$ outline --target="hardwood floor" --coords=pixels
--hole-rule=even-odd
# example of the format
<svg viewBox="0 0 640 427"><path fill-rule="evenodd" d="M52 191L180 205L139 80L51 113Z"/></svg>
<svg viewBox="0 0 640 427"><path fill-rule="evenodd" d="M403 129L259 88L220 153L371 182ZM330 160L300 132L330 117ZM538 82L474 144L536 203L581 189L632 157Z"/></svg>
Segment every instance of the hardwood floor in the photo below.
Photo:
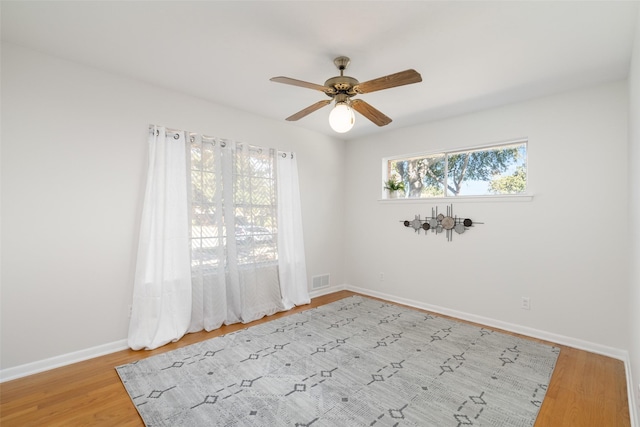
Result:
<svg viewBox="0 0 640 427"><path fill-rule="evenodd" d="M0 384L0 423L3 427L24 426L144 426L119 379L114 367L158 354L243 328L248 325L237 324L223 327L210 333L202 332L188 335L179 341L152 351L123 351ZM627 398L625 369L622 361L560 345L561 351L543 404L534 427L631 427ZM346 290L313 299L312 304L256 321L252 324L260 323L335 301L355 294Z"/></svg>

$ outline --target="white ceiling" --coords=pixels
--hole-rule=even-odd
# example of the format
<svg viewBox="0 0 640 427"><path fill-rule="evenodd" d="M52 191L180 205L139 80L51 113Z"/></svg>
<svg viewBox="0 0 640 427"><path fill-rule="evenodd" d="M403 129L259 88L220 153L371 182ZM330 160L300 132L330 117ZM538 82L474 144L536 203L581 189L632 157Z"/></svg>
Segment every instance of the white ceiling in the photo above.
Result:
<svg viewBox="0 0 640 427"><path fill-rule="evenodd" d="M476 1L466 2L406 1L260 1L119 1L103 2L73 1L1 1L2 40L116 73L283 122L284 118L326 97L321 92L270 82L269 78L281 75L319 84L338 73L332 59L343 54L352 58L347 74L362 82L412 67L422 74L423 82L360 96L394 120L389 126L379 128L358 115L354 129L346 135L333 134L328 125L330 106L289 124L348 139L593 84L627 77L638 12L638 1Z"/></svg>

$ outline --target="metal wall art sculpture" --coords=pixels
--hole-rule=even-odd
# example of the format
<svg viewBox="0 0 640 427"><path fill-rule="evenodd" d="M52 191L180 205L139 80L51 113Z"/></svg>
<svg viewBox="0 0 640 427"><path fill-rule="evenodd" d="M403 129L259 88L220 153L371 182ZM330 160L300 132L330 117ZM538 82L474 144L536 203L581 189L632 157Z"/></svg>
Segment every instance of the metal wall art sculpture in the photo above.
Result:
<svg viewBox="0 0 640 427"><path fill-rule="evenodd" d="M416 215L412 221L406 220L401 221L405 227L410 227L414 229L417 234L421 230L425 230L425 236L430 229L432 233L440 234L439 233L445 232L448 241L452 240L454 231L458 234L463 234L469 228L477 224L483 224L475 222L468 218L461 218L453 215L453 205L446 206L446 215L438 212L438 208L432 208L431 216L424 219L420 219L420 215Z"/></svg>

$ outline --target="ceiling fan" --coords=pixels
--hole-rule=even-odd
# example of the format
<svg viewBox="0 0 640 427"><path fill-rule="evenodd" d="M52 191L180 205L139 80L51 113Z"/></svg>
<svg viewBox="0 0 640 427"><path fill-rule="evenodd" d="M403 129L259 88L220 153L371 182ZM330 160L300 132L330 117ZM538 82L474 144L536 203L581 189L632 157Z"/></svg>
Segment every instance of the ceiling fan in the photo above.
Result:
<svg viewBox="0 0 640 427"><path fill-rule="evenodd" d="M316 84L281 76L271 78L270 81L292 85L317 90L326 94L330 99L320 101L286 118L287 121L296 121L329 104L335 99L335 106L330 115L329 119L331 127L337 132L343 133L348 131L352 128L355 121L353 110L358 112L378 126L384 126L391 123L392 119L361 99L350 99L358 95L409 84L417 83L422 81L421 75L414 70L410 69L361 83L357 79L344 75L344 70L350 65L350 58L343 56L335 58L334 63L340 72L340 75L329 79L322 85Z"/></svg>

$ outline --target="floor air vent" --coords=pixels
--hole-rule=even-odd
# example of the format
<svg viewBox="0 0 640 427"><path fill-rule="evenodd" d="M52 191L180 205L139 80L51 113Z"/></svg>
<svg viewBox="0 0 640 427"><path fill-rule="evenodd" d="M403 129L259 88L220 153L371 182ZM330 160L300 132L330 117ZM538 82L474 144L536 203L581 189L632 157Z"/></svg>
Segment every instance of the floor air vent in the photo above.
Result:
<svg viewBox="0 0 640 427"><path fill-rule="evenodd" d="M328 287L330 283L329 279L330 275L328 274L323 274L325 275L320 275L312 277L312 289L318 289Z"/></svg>

